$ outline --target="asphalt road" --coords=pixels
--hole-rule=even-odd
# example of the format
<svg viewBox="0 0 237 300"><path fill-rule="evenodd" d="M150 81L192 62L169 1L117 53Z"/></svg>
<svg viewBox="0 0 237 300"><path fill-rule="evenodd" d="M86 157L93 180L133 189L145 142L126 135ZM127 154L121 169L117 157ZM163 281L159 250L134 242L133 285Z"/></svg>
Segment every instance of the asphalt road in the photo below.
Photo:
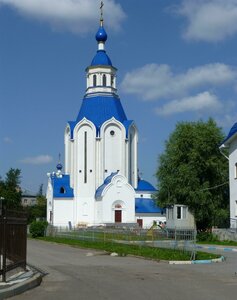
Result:
<svg viewBox="0 0 237 300"><path fill-rule="evenodd" d="M121 299L142 300L158 299L167 300L200 300L205 299L212 300L231 300L236 299L237 291L237 253L225 253L227 260L222 263L203 265L170 265L164 262L156 262L133 257L112 257L93 250L87 250L75 248L68 246L33 240L28 240L28 263L38 267L48 273L43 279L42 284L38 287L10 299L17 300L40 299L49 300L47 299L68 300L75 299L90 300L94 299L99 300L117 300Z"/></svg>

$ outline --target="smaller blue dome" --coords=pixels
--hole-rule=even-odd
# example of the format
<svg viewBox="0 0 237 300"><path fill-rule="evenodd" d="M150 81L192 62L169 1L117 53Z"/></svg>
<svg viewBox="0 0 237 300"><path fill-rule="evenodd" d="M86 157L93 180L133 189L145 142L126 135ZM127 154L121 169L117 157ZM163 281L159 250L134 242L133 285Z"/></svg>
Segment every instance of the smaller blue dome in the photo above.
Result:
<svg viewBox="0 0 237 300"><path fill-rule="evenodd" d="M61 171L63 167L61 163L58 163L56 167L58 171L59 169Z"/></svg>
<svg viewBox="0 0 237 300"><path fill-rule="evenodd" d="M156 191L156 190L152 184L151 184L147 181L143 180L139 180L138 182L138 186L136 190L139 191L149 191L151 192Z"/></svg>
<svg viewBox="0 0 237 300"><path fill-rule="evenodd" d="M95 38L96 36L96 40L99 42L105 42L107 39L107 34L103 26L100 26L100 27L97 32Z"/></svg>
<svg viewBox="0 0 237 300"><path fill-rule="evenodd" d="M102 65L107 65L112 66L112 63L110 59L104 50L98 50L91 63L91 66Z"/></svg>

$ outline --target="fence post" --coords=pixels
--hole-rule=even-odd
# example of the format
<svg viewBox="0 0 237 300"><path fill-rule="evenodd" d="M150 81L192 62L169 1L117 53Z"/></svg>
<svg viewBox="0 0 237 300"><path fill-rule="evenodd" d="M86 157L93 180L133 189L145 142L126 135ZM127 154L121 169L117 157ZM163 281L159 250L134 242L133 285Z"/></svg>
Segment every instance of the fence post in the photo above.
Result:
<svg viewBox="0 0 237 300"><path fill-rule="evenodd" d="M2 205L2 216L3 232L3 237L2 244L3 248L2 255L2 266L3 274L2 276L3 282L6 282L6 250L7 252L6 245L6 223L7 221L6 210Z"/></svg>

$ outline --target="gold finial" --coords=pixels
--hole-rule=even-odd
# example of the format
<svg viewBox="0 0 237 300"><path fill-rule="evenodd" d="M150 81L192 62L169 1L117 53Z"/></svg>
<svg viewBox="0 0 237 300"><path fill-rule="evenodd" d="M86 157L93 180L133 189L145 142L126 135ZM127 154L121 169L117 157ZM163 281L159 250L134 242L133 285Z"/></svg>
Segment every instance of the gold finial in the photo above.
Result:
<svg viewBox="0 0 237 300"><path fill-rule="evenodd" d="M101 14L100 21L100 25L103 26L103 8L104 4L102 0L100 6Z"/></svg>

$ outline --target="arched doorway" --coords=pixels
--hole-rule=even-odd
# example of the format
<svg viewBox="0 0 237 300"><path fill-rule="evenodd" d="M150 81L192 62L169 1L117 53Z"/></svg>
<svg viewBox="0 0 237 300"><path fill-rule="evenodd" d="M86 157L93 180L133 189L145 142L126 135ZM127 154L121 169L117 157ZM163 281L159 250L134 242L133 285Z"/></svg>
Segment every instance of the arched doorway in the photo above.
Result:
<svg viewBox="0 0 237 300"><path fill-rule="evenodd" d="M124 222L123 217L124 217L123 215L124 203L121 201L117 201L113 203L113 207L112 208L114 215L114 222L116 223L120 223Z"/></svg>

